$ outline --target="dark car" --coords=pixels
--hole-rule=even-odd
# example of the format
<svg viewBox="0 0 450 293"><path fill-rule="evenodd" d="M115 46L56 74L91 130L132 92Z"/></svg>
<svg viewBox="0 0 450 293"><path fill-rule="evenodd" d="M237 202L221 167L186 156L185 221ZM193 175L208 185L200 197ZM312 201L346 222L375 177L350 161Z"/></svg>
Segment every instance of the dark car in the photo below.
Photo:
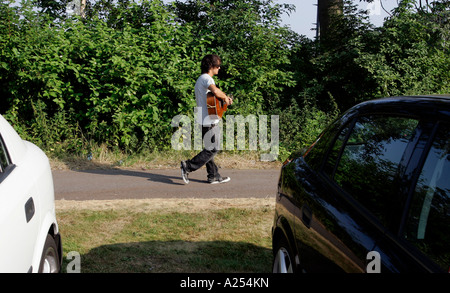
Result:
<svg viewBox="0 0 450 293"><path fill-rule="evenodd" d="M273 272L449 272L450 258L450 96L423 96L419 97L393 97L364 102L351 108L327 128L310 148L293 156L283 164L278 185L274 222L272 232L274 260Z"/></svg>

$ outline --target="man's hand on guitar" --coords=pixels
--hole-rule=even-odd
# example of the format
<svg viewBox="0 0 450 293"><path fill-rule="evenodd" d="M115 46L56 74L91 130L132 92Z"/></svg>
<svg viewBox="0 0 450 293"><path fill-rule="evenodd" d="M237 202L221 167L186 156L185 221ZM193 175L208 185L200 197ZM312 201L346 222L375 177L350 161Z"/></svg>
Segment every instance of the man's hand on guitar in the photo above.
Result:
<svg viewBox="0 0 450 293"><path fill-rule="evenodd" d="M231 96L227 96L225 100L225 102L227 105L231 105L233 102L233 98Z"/></svg>

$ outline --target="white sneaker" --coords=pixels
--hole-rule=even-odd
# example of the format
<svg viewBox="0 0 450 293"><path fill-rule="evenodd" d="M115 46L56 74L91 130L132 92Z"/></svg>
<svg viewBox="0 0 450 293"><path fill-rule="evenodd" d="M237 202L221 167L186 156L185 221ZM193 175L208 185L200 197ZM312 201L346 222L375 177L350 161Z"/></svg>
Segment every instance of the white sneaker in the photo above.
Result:
<svg viewBox="0 0 450 293"><path fill-rule="evenodd" d="M229 177L220 177L218 178L212 179L208 179L208 182L211 184L225 183L230 181L232 179Z"/></svg>
<svg viewBox="0 0 450 293"><path fill-rule="evenodd" d="M188 176L189 172L187 170L185 161L181 161L180 167L181 171L181 175L183 180L187 185L189 183L189 179Z"/></svg>

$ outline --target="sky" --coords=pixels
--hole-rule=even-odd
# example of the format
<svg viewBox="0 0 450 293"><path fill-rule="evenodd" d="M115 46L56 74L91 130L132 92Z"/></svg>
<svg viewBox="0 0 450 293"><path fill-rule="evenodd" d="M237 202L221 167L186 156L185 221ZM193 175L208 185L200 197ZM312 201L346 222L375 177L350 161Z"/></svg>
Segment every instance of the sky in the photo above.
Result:
<svg viewBox="0 0 450 293"><path fill-rule="evenodd" d="M289 15L286 14L282 16L282 24L287 25L294 31L300 34L312 39L315 37L316 31L311 29L315 28L315 24L317 21L317 0L274 0L275 3L284 4L294 4L296 8L294 12ZM381 3L386 10L390 11L397 6L397 1L393 0L376 0L372 3L361 2L360 0L353 0L354 3L359 4L359 9L370 10L371 12L370 19L373 24L377 26L381 26L385 17L389 15L381 8ZM164 0L165 3L173 1L171 0Z"/></svg>
<svg viewBox="0 0 450 293"><path fill-rule="evenodd" d="M311 29L315 28L315 24L317 21L317 0L275 0L276 3L283 4L294 4L297 10L289 15L282 15L282 23L289 26L293 31L312 39L315 37L316 31ZM372 24L376 26L381 26L385 17L389 15L381 8L381 3L386 10L390 11L397 6L397 1L391 0L376 0L372 3L361 2L358 0L354 0L354 3L359 4L359 8L362 9L371 11L370 19Z"/></svg>

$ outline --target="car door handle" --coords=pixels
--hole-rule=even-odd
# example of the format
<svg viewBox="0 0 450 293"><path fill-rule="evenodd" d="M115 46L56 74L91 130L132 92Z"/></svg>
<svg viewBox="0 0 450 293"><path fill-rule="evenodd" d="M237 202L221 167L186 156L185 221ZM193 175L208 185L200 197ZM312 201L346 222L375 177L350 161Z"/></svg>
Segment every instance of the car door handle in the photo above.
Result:
<svg viewBox="0 0 450 293"><path fill-rule="evenodd" d="M305 203L302 207L302 215L301 219L304 224L307 228L311 228L310 227L312 216L312 211L310 207L306 204Z"/></svg>
<svg viewBox="0 0 450 293"><path fill-rule="evenodd" d="M25 211L26 219L27 223L32 219L35 213L35 207L34 202L32 197L30 197L26 203L25 206Z"/></svg>

